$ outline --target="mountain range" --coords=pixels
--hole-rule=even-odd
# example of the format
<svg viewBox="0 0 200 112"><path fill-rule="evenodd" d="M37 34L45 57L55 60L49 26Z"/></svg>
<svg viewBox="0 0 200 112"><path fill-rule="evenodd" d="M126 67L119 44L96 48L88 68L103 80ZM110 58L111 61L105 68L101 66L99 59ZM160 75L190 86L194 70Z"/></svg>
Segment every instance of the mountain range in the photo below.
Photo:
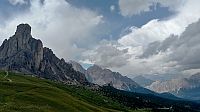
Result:
<svg viewBox="0 0 200 112"><path fill-rule="evenodd" d="M137 93L147 94L154 95L159 97L171 99L179 100L181 99L177 97L168 92L161 93L157 93L142 86L130 78L126 77L128 76L123 76L123 75L117 72L114 72L109 69L100 67L101 66L95 65L94 65L88 68L87 70L83 68L80 64L74 61L70 61L70 62L75 70L85 74L89 82L92 83L102 86L108 86L108 85L120 90ZM144 78L137 78L140 79L145 79L143 82L147 81L148 82L148 84L150 84L148 81L150 81L151 80L146 78L142 77ZM137 80L138 82L140 81L138 80ZM142 76L137 76L140 77ZM152 83L153 81L150 82Z"/></svg>
<svg viewBox="0 0 200 112"><path fill-rule="evenodd" d="M200 73L198 73L193 75L188 78L184 78L174 79L166 81L156 81L151 84L152 85L145 87L153 91L160 93L164 92L168 92L173 94L179 97L193 100L200 100L200 91L199 93L200 87Z"/></svg>
<svg viewBox="0 0 200 112"><path fill-rule="evenodd" d="M109 69L100 67L101 66L95 65L94 65L90 67L86 70L78 63L74 61L70 61L70 62L75 70L80 72L84 74L86 74L86 78L87 78L89 82L100 85L101 86L110 84L108 85L110 85L117 89L133 92L142 93L151 94L155 94L154 92L149 90L145 88L144 88L131 79L126 76L124 76L121 74L117 72L114 72Z"/></svg>

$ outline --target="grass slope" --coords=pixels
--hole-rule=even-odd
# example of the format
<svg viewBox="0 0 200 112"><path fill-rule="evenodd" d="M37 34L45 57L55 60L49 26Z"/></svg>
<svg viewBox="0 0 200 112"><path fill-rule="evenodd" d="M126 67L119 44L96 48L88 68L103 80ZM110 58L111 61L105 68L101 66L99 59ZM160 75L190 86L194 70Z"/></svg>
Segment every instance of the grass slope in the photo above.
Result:
<svg viewBox="0 0 200 112"><path fill-rule="evenodd" d="M47 80L29 76L25 76L21 74L9 73L1 71L0 74L0 112L75 112L79 111L84 112L106 112L129 111L133 111L135 110L130 110L119 103L114 101L109 98L104 96L97 92L91 90L84 87L72 86L68 86L49 81ZM144 110L136 110L139 111L146 111Z"/></svg>

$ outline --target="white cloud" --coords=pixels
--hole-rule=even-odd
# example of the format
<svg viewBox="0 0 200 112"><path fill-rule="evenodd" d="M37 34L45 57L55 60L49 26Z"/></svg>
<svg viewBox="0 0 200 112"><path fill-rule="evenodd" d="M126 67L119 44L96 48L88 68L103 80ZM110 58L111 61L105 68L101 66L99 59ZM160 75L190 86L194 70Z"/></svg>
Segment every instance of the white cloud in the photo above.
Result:
<svg viewBox="0 0 200 112"><path fill-rule="evenodd" d="M199 72L200 66L200 58L199 60L200 54L200 44L199 46L200 40L200 29L200 19L199 21L192 24L188 26L185 30L178 38L175 36L170 37L163 41L158 44L156 43L158 42L151 43L147 48L148 51L143 52L145 53L148 52L148 57L141 58L137 57L139 58L133 56L128 62L125 66L112 68L121 71L122 73L131 74L129 73L138 74L160 74L167 75L163 77L165 77L170 76L168 75L175 74L169 77L174 78L175 75L182 75L182 77L187 77L195 73Z"/></svg>
<svg viewBox="0 0 200 112"><path fill-rule="evenodd" d="M20 5L28 3L27 2L27 0L8 0L12 5L15 5L19 4Z"/></svg>
<svg viewBox="0 0 200 112"><path fill-rule="evenodd" d="M192 23L197 21L200 17L200 13L199 15L200 9L198 4L200 3L198 0L189 0L191 1L187 1L182 7L178 9L178 14L165 20L161 20L155 19L150 21L146 24L144 25L140 28L132 27L132 32L127 35L123 36L120 40L119 38L119 43L126 46L127 45L134 46L143 45L143 46L147 45L151 42L156 41L161 41L168 37L172 34L176 35L180 35L185 29L188 25Z"/></svg>
<svg viewBox="0 0 200 112"><path fill-rule="evenodd" d="M21 23L29 23L32 27L32 31L33 37L41 39L44 43L44 45L53 49L56 54L60 57L62 57L68 59L74 59L79 56L82 51L84 51L84 48L79 48L76 43L83 45L88 45L88 43L95 43L92 41L95 41L94 34L95 30L102 21L102 16L98 14L95 12L85 9L79 9L74 7L68 3L64 0L45 0L43 4L41 4L40 0L31 0L30 3L31 4L30 9L28 9L23 13L16 15L11 20L7 21L5 25L0 27L1 40L7 38L13 34L17 25Z"/></svg>
<svg viewBox="0 0 200 112"><path fill-rule="evenodd" d="M151 6L152 7L157 7L155 6L159 3L161 6L165 7L169 7L170 10L176 11L186 0L119 0L119 6L121 15L126 16L130 16L128 17L139 14L143 12L148 12L152 10Z"/></svg>
<svg viewBox="0 0 200 112"><path fill-rule="evenodd" d="M118 40L119 43L123 45L138 46L145 46L149 44L151 42L159 40L163 40L168 37L172 34L178 35L179 34L185 29L183 27L182 29L182 24L177 23L176 20L174 21L171 20L167 21L151 20L151 21L144 25L140 28L136 28L136 27L131 28L132 32L127 35L124 36Z"/></svg>

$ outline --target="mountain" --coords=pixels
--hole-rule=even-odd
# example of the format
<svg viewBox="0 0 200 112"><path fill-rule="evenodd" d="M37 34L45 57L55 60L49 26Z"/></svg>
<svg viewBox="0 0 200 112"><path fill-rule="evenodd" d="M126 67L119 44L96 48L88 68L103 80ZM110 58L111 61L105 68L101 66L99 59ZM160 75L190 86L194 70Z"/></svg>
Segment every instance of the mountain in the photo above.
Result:
<svg viewBox="0 0 200 112"><path fill-rule="evenodd" d="M161 93L166 92L171 92L175 91L173 92L177 91L178 92L180 88L185 88L190 86L190 85L187 80L188 79L171 79L173 80L165 81L157 81L153 82L150 86L147 86L148 89Z"/></svg>
<svg viewBox="0 0 200 112"><path fill-rule="evenodd" d="M154 81L151 80L146 78L141 75L137 76L132 79L137 83L143 87L145 87L151 85Z"/></svg>
<svg viewBox="0 0 200 112"><path fill-rule="evenodd" d="M151 94L159 97L176 100L180 100L181 99L175 96L170 93L162 93L160 94L152 91L141 86L131 79L126 76L122 76L120 73L111 71L112 70L101 68L100 66L96 65L94 65L90 67L86 70L78 63L74 61L70 61L69 63L71 63L74 69L83 73L86 74L87 79L92 83L97 84L101 86L108 86L108 85L113 87L117 89L131 92L138 93Z"/></svg>
<svg viewBox="0 0 200 112"><path fill-rule="evenodd" d="M92 66L87 69L87 73L91 78L92 79L91 82L97 84L101 86L105 85L110 84L114 87L121 90L132 91L133 88L136 88L140 86L135 82L133 81L129 78L125 76L122 76L120 73L116 72L112 72L112 71L108 69L104 69L97 65L94 65Z"/></svg>
<svg viewBox="0 0 200 112"><path fill-rule="evenodd" d="M112 83L113 87L117 88L118 89L124 90L128 90L132 89L129 87L139 87L139 85L135 82L129 78L125 76L122 76L120 73L116 72L112 72L112 71L108 69L104 69L98 66L98 65L94 65L90 67L87 70L88 75L92 78L92 81L93 83L101 85L101 86L109 83Z"/></svg>
<svg viewBox="0 0 200 112"><path fill-rule="evenodd" d="M4 40L2 45L0 47L0 69L2 70L6 70L24 73L25 74L30 74L43 78L70 84L84 84L88 83L88 82L84 74L76 71L73 69L71 64L66 63L64 59L60 59L56 57L56 56L51 49L44 47L41 41L41 40L34 39L31 34L31 29L30 25L26 24L21 24L17 26L17 29L14 35L7 40L7 39Z"/></svg>
<svg viewBox="0 0 200 112"><path fill-rule="evenodd" d="M200 73L198 73L193 75L188 78L178 79L174 79L166 81L158 81L154 82L149 86L147 86L147 88L156 92L162 93L163 92L169 92L179 97L192 100L200 100L200 91L199 93L200 87Z"/></svg>
<svg viewBox="0 0 200 112"><path fill-rule="evenodd" d="M165 97L164 95L158 94L152 91L142 87L134 81L126 76L124 76L117 72L114 72L108 69L101 68L100 66L96 65L94 65L90 67L86 70L78 63L74 61L70 61L69 63L71 63L74 69L82 73L86 74L86 78L87 78L89 82L100 85L101 86L110 85L117 89L122 90L133 92L139 93L152 94L156 95L157 96Z"/></svg>

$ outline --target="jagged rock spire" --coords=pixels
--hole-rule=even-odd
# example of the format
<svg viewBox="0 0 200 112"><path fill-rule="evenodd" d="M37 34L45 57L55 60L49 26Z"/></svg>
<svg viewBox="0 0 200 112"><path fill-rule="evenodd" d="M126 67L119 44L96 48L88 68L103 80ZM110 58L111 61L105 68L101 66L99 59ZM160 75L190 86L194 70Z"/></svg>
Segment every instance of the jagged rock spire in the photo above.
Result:
<svg viewBox="0 0 200 112"><path fill-rule="evenodd" d="M86 79L85 75L81 73L74 70L70 64L66 63L63 59L59 59L53 52L51 49L47 48L43 48L43 45L41 40L36 39L31 36L31 26L27 24L21 24L17 26L17 29L14 35L7 40L7 38L0 47L0 69L9 70L20 72L27 74L31 74L44 78L56 81L73 84L87 84L88 82Z"/></svg>
<svg viewBox="0 0 200 112"><path fill-rule="evenodd" d="M17 31L16 29L15 35L23 35L23 37L29 35L31 35L31 26L28 24L21 24L17 26Z"/></svg>
<svg viewBox="0 0 200 112"><path fill-rule="evenodd" d="M43 57L43 45L41 41L33 38L31 35L31 26L27 24L22 24L18 25L14 36L10 37L9 39L4 41L0 48L0 57L3 61L6 58L10 59L11 56L14 59L11 61L15 61L17 63L22 62L22 60L26 60L29 65L30 66L35 69L39 69L40 63L42 61ZM25 64L24 64L24 65L29 66Z"/></svg>

